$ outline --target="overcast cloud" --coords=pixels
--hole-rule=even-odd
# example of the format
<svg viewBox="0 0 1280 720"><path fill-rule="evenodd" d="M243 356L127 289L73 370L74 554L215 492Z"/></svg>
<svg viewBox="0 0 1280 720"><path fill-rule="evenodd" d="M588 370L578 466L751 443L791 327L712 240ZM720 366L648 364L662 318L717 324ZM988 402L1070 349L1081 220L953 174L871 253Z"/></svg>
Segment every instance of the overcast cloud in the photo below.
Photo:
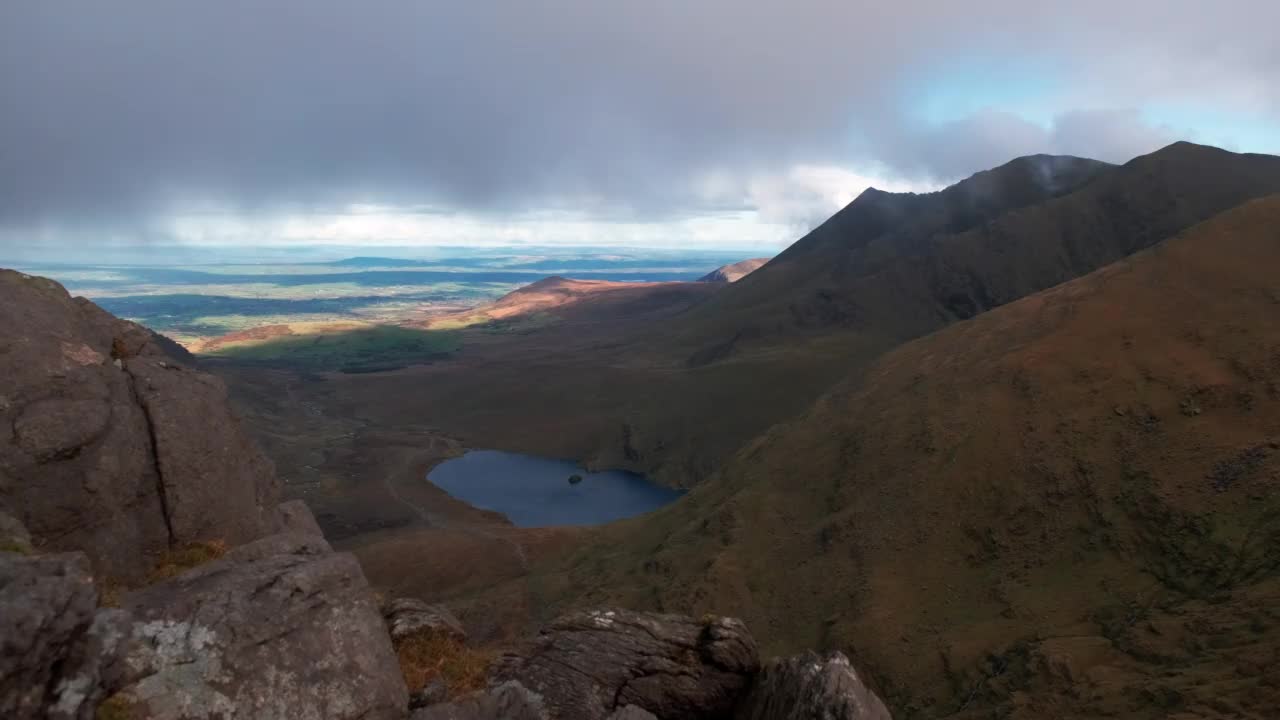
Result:
<svg viewBox="0 0 1280 720"><path fill-rule="evenodd" d="M882 2L706 0L471 2L284 0L249 2L11 0L0 5L0 229L135 228L138 237L177 216L213 212L245 217L337 212L357 202L391 207L427 205L441 212L501 219L534 212L570 212L584 218L653 222L752 211L768 222L807 224L868 184L925 189L1032 152L1070 153L1119 162L1182 137L1271 153L1279 149L1280 87L1280 2L1081 1L1039 4L1022 1Z"/></svg>

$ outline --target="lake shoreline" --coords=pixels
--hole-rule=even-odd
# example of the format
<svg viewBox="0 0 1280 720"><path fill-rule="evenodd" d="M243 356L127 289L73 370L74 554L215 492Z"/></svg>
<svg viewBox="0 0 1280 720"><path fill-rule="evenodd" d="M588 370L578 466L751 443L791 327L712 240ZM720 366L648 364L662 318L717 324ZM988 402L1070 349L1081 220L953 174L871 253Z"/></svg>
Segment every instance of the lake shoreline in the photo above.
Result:
<svg viewBox="0 0 1280 720"><path fill-rule="evenodd" d="M516 527L533 528L568 526L596 526L650 512L678 499L684 493L654 483L642 475L619 469L592 470L573 460L564 460L498 450L473 449L438 463L425 474L426 481L455 498L479 510L501 513Z"/></svg>

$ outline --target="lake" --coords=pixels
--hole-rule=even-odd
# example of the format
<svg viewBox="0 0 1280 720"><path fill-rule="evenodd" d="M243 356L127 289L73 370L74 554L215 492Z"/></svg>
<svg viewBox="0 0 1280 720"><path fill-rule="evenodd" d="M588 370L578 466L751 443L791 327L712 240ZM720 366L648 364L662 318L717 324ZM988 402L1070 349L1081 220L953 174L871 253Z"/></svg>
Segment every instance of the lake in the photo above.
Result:
<svg viewBox="0 0 1280 720"><path fill-rule="evenodd" d="M427 479L454 497L476 507L503 513L518 527L602 524L652 511L680 497L681 492L651 483L641 475L623 471L587 472L573 462L492 450L473 450L460 457L443 462L428 473ZM568 481L574 474L583 479L574 485Z"/></svg>

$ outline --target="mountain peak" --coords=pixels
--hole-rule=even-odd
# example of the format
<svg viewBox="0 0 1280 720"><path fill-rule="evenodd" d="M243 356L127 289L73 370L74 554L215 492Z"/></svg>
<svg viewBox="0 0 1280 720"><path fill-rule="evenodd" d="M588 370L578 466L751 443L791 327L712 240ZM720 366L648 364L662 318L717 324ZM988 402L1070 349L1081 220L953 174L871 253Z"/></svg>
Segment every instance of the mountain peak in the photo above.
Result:
<svg viewBox="0 0 1280 720"><path fill-rule="evenodd" d="M1196 143L1184 140L1180 140L1165 146L1148 154L1139 156L1130 161L1127 165L1141 164L1155 160L1164 160L1185 161L1194 159L1217 158L1227 158L1237 155L1237 153L1213 146Z"/></svg>

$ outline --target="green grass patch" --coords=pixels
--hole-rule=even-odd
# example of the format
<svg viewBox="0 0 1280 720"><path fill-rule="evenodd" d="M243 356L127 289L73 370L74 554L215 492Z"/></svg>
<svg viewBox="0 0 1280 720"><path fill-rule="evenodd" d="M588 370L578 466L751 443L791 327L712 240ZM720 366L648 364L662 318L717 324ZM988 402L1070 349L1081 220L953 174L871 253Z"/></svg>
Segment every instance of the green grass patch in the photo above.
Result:
<svg viewBox="0 0 1280 720"><path fill-rule="evenodd" d="M288 366L312 371L371 372L394 369L440 358L456 351L460 345L459 332L446 330L424 330L390 326L377 326L369 328L326 334L286 336L251 345L234 346L214 351L211 355L239 361Z"/></svg>
<svg viewBox="0 0 1280 720"><path fill-rule="evenodd" d="M29 555L33 554L33 549L27 544L11 539L0 540L0 552L14 553L24 555Z"/></svg>

